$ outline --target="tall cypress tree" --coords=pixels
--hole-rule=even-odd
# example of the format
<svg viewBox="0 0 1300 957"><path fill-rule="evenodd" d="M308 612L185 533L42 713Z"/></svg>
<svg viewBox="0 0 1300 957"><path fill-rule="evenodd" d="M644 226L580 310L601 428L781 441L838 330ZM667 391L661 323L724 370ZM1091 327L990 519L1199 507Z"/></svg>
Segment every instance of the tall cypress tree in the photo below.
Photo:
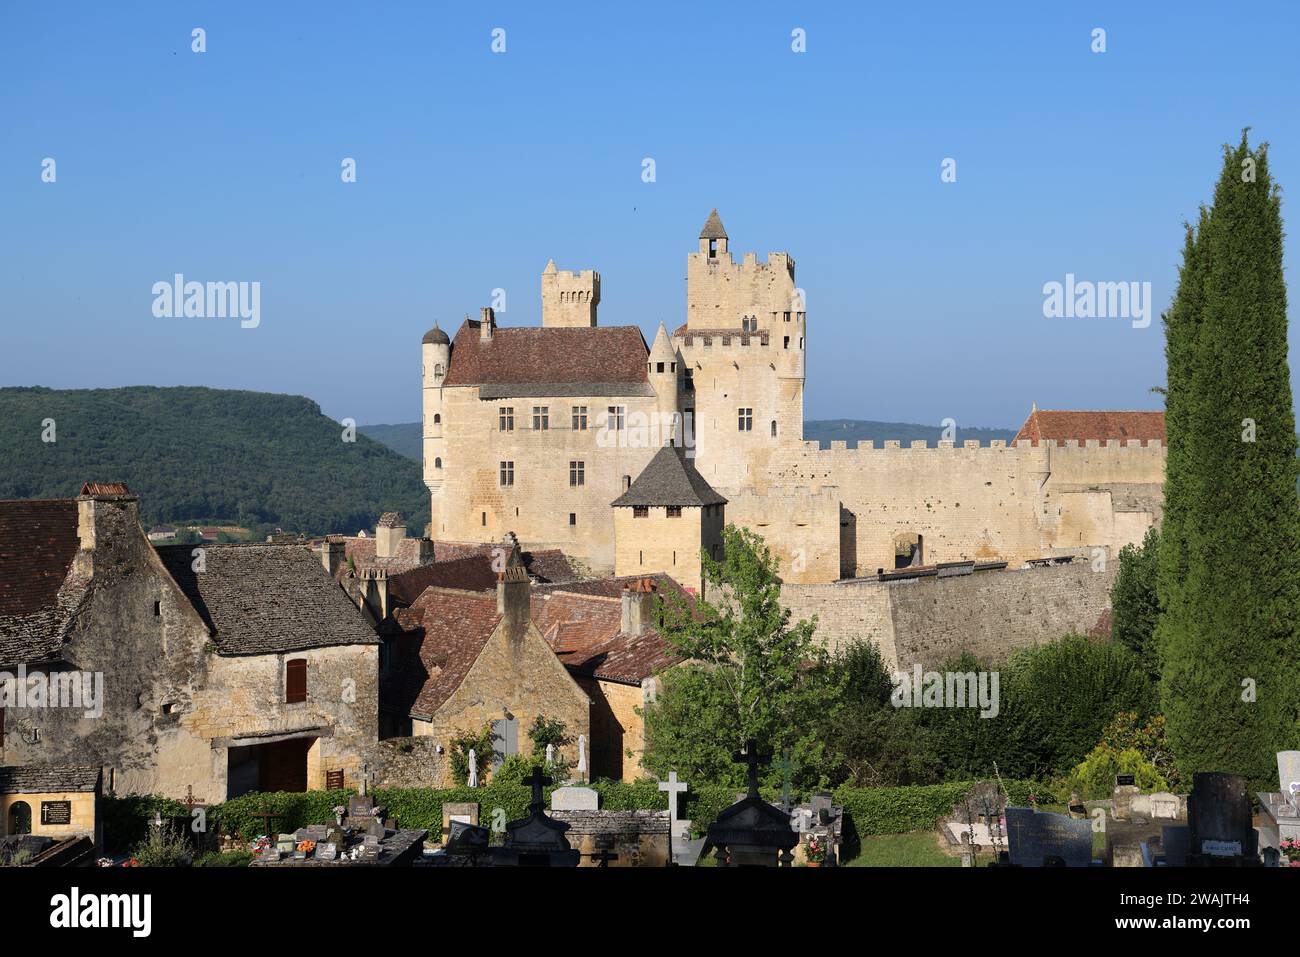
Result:
<svg viewBox="0 0 1300 957"><path fill-rule="evenodd" d="M1250 150L1245 132L1236 149L1227 147L1212 206L1188 238L1178 293L1165 321L1168 358L1166 522L1161 541L1159 590L1162 610L1157 636L1162 668L1161 698L1170 739L1182 771L1220 770L1246 774L1256 786L1275 786L1275 751L1300 745L1297 723L1300 703L1300 499L1297 495L1296 433L1287 355L1286 291L1283 278L1280 197L1268 171L1267 145Z"/></svg>

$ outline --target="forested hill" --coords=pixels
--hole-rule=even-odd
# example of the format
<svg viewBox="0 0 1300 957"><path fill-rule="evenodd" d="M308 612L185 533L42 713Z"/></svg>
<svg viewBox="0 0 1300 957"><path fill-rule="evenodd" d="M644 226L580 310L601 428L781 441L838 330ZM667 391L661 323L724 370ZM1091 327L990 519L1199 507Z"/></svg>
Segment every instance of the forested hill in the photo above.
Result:
<svg viewBox="0 0 1300 957"><path fill-rule="evenodd" d="M372 528L382 511L399 510L413 529L421 530L430 515L420 464L361 434L345 443L343 426L321 413L318 404L302 396L191 387L136 387L94 390L57 390L33 388L0 388L0 499L73 497L84 481L125 482L140 498L141 518L146 526L158 522L234 522L260 531L275 527L312 534ZM53 420L53 442L43 441L47 420Z"/></svg>
<svg viewBox="0 0 1300 957"><path fill-rule="evenodd" d="M809 420L804 423L804 439L819 441L823 448L828 448L831 440L846 440L852 448L858 441L873 440L879 448L887 440L900 440L905 447L913 440L925 439L933 447L942 436L942 428L938 426L845 419ZM417 423L371 425L359 427L361 431L372 438L387 445L402 455L418 460L421 456L421 426ZM967 429L959 427L956 431L956 441L977 440L985 447L992 440L1012 440L1016 434L1016 429L979 428Z"/></svg>

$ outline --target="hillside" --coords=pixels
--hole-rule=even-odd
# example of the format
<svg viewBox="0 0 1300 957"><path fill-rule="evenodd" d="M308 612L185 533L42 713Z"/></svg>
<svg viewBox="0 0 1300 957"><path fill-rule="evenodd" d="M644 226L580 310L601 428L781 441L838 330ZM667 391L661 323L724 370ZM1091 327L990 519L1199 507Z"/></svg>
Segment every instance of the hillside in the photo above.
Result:
<svg viewBox="0 0 1300 957"><path fill-rule="evenodd" d="M0 389L0 499L74 497L85 480L124 482L140 496L142 522L234 522L262 531L280 526L287 532L350 532L373 526L383 510L400 510L412 528L422 529L430 514L418 464L361 434L351 443L342 441L343 426L322 414L317 403L300 396L191 387L136 387L96 390L56 390L34 387ZM56 442L42 442L43 421L54 419Z"/></svg>
<svg viewBox="0 0 1300 957"><path fill-rule="evenodd" d="M817 440L823 448L828 448L831 440L848 440L850 447L863 440L874 440L879 447L885 440L900 440L906 447L912 440L926 439L933 447L941 437L942 427L905 423L891 423L866 420L833 419L829 420L809 420L804 423L804 437L808 440ZM399 453L417 461L421 458L420 423L406 423L359 426L359 431ZM983 446L996 439L1010 440L1016 435L1016 429L958 428L957 441L978 440Z"/></svg>

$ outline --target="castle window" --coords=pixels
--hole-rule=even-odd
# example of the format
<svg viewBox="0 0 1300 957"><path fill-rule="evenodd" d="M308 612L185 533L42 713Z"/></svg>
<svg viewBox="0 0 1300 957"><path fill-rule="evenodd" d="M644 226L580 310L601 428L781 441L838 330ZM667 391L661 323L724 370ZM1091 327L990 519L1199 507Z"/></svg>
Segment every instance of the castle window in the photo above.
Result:
<svg viewBox="0 0 1300 957"><path fill-rule="evenodd" d="M783 348L788 349L789 347L790 337L786 335L783 339Z"/></svg>
<svg viewBox="0 0 1300 957"><path fill-rule="evenodd" d="M499 407L499 430L504 432L507 431L513 431L514 427L514 412L513 407Z"/></svg>
<svg viewBox="0 0 1300 957"><path fill-rule="evenodd" d="M644 563L643 551L638 551L639 564L643 565Z"/></svg>
<svg viewBox="0 0 1300 957"><path fill-rule="evenodd" d="M307 661L303 659L293 659L286 662L285 681L285 703L300 703L307 701Z"/></svg>
<svg viewBox="0 0 1300 957"><path fill-rule="evenodd" d="M799 348L801 351L804 347L804 338L800 336L799 341Z"/></svg>
<svg viewBox="0 0 1300 957"><path fill-rule="evenodd" d="M708 259L717 259L717 239L710 239L708 250Z"/></svg>
<svg viewBox="0 0 1300 957"><path fill-rule="evenodd" d="M569 513L569 526L576 526L576 513Z"/></svg>
<svg viewBox="0 0 1300 957"><path fill-rule="evenodd" d="M532 428L536 431L545 431L549 429L549 406L534 406L532 409Z"/></svg>
<svg viewBox="0 0 1300 957"><path fill-rule="evenodd" d="M499 480L502 487L514 486L514 461L501 461L499 465Z"/></svg>
<svg viewBox="0 0 1300 957"><path fill-rule="evenodd" d="M666 506L666 517L673 518L680 518L682 513L680 506Z"/></svg>
<svg viewBox="0 0 1300 957"><path fill-rule="evenodd" d="M161 601L154 601L154 617L161 617Z"/></svg>
<svg viewBox="0 0 1300 957"><path fill-rule="evenodd" d="M783 316L784 322L791 322L791 311L785 311Z"/></svg>
<svg viewBox="0 0 1300 957"><path fill-rule="evenodd" d="M443 364L439 363L435 364L434 371L434 375L435 379L439 379L443 377L444 371Z"/></svg>
<svg viewBox="0 0 1300 957"><path fill-rule="evenodd" d="M648 517L648 506L633 506L633 518L644 518Z"/></svg>
<svg viewBox="0 0 1300 957"><path fill-rule="evenodd" d="M742 331L749 332L758 332L758 322L756 317L746 317L742 319Z"/></svg>
<svg viewBox="0 0 1300 957"><path fill-rule="evenodd" d="M481 514L481 522L482 526L486 527L486 511Z"/></svg>
<svg viewBox="0 0 1300 957"><path fill-rule="evenodd" d="M617 431L622 431L624 427L625 417L625 406L609 406L607 413L607 427L612 430Z"/></svg>
<svg viewBox="0 0 1300 957"><path fill-rule="evenodd" d="M439 413L435 413L434 418L434 423L439 425L441 421L441 417Z"/></svg>
<svg viewBox="0 0 1300 957"><path fill-rule="evenodd" d="M631 475L623 475L622 478L622 490L626 491L630 488L631 480Z"/></svg>
<svg viewBox="0 0 1300 957"><path fill-rule="evenodd" d="M656 365L656 373L664 373L665 369L665 364L662 362L658 362Z"/></svg>
<svg viewBox="0 0 1300 957"><path fill-rule="evenodd" d="M777 424L776 420L772 420L770 425L770 429L771 437L777 437Z"/></svg>
<svg viewBox="0 0 1300 957"><path fill-rule="evenodd" d="M738 411L738 430L742 432L748 432L752 431L753 421L753 412L752 408L740 408Z"/></svg>
<svg viewBox="0 0 1300 957"><path fill-rule="evenodd" d="M572 429L575 431L583 431L587 430L588 424L588 406L572 406Z"/></svg>
<svg viewBox="0 0 1300 957"><path fill-rule="evenodd" d="M675 549L672 553L672 564L675 565L676 563L676 553Z"/></svg>
<svg viewBox="0 0 1300 957"><path fill-rule="evenodd" d="M442 469L442 462L440 457L436 457L434 465L436 469Z"/></svg>
<svg viewBox="0 0 1300 957"><path fill-rule="evenodd" d="M670 364L670 373L677 373L677 365L675 361Z"/></svg>
<svg viewBox="0 0 1300 957"><path fill-rule="evenodd" d="M569 485L576 487L585 485L585 461L571 460L569 464L570 475L569 476Z"/></svg>

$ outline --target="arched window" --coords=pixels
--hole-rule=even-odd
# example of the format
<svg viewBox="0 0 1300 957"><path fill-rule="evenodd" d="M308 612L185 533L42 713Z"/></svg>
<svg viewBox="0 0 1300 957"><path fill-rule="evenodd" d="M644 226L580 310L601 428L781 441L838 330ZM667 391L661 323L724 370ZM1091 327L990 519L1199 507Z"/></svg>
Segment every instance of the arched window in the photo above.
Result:
<svg viewBox="0 0 1300 957"><path fill-rule="evenodd" d="M435 469L442 469L442 462L440 457L435 457Z"/></svg>
<svg viewBox="0 0 1300 957"><path fill-rule="evenodd" d="M434 418L434 424L440 424L441 418L440 413L435 413Z"/></svg>
<svg viewBox="0 0 1300 957"><path fill-rule="evenodd" d="M777 437L777 420L772 420L770 424L771 437Z"/></svg>
<svg viewBox="0 0 1300 957"><path fill-rule="evenodd" d="M32 833L32 818L30 806L24 801L17 801L9 808L9 819L6 834L11 835L24 835Z"/></svg>
<svg viewBox="0 0 1300 957"><path fill-rule="evenodd" d="M434 373L434 377L438 379L442 378L444 373L444 369L443 364L439 363L435 364Z"/></svg>

